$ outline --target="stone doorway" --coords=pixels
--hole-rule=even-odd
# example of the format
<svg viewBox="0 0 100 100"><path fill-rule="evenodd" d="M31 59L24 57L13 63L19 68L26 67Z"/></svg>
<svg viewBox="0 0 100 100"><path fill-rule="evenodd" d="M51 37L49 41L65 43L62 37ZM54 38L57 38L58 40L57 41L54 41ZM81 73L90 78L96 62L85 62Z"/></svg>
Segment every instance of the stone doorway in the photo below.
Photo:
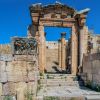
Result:
<svg viewBox="0 0 100 100"><path fill-rule="evenodd" d="M45 32L46 48L46 62L45 73L58 74L62 73L63 74L69 74L71 71L71 66L68 65L70 65L68 59L70 55L70 50L69 52L70 48L70 44L69 46L70 42L71 32L71 28L59 27L46 27L44 28ZM61 33L64 32L66 33L65 40L65 52L64 50L65 54L64 53L65 57L65 60L64 58L65 62L65 69L62 70L62 66L60 64L61 61L58 61L62 59L59 59L59 57L60 56L59 53L59 48L60 50L59 45L59 41L61 38ZM61 51L60 52L61 54Z"/></svg>

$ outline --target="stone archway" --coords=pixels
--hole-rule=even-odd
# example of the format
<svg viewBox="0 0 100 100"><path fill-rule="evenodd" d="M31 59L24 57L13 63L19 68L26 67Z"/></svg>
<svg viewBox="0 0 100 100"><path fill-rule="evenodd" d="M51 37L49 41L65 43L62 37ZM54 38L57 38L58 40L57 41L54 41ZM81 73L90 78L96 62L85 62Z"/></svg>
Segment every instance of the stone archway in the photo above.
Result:
<svg viewBox="0 0 100 100"><path fill-rule="evenodd" d="M87 52L86 48L87 48L86 40L84 44L82 41L84 40L84 37L82 37L82 34L86 34L85 39L87 38L88 34L88 30L85 25L86 15L88 11L89 10L84 10L80 12L77 12L72 8L62 4L57 3L53 5L43 6L41 4L37 4L30 7L31 16L32 18L32 22L33 22L29 31L29 36L37 38L38 42L39 56L39 68L41 72L44 72L44 70L46 66L46 45L44 29L45 26L50 26L55 27L53 26L60 27L68 27L72 28L71 39L71 70L72 74L76 75L77 73L78 66L81 66L82 64L82 59L83 53L85 53ZM61 59L61 63L62 62L65 60ZM65 52L62 52L63 56L64 55L63 53ZM82 47L83 49L80 48Z"/></svg>

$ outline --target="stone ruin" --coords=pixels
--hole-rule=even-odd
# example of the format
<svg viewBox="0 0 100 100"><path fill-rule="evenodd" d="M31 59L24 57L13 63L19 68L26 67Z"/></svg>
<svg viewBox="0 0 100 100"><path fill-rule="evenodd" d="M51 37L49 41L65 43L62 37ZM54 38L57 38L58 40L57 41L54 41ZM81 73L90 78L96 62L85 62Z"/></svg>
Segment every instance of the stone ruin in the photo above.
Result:
<svg viewBox="0 0 100 100"><path fill-rule="evenodd" d="M89 28L85 25L86 21L87 13L88 13L90 9L86 9L79 11L79 12L72 8L66 5L58 3L56 3L53 5L42 6L41 4L37 4L30 6L30 11L32 20L32 24L29 26L28 33L28 37L34 37L36 38L38 42L39 62L39 69L43 74L46 69L47 71L46 61L47 63L46 59L48 55L46 53L47 50L46 45L46 38L44 28L45 26L60 27L72 28L71 37L67 44L66 42L65 35L66 35L63 31L61 34L61 38L59 42L58 43L58 51L56 51L58 56L58 58L56 57L58 59L57 63L59 64L57 68L59 69L60 67L61 71L67 71L65 70L70 68L71 75L72 74L76 75L78 71L78 67L81 66L82 66L82 62L83 54L86 53L87 53L87 49L88 43L87 45L89 32L88 29ZM68 51L66 50L69 49Z"/></svg>
<svg viewBox="0 0 100 100"><path fill-rule="evenodd" d="M90 34L89 33L88 27L85 25L86 21L87 15L90 9L85 9L80 11L76 11L76 10L66 5L56 2L55 4L51 5L44 6L40 4L35 4L30 6L30 11L32 22L32 23L28 28L28 35L26 38L22 37L14 37L13 36L11 45L1 45L0 48L0 96L0 100L28 100L28 97L32 98L32 99L29 100L36 100L34 98L37 94L38 80L40 74L48 73L49 71L54 73L66 74L65 77L68 73L68 79L66 78L68 81L77 75L82 67L83 63L83 58L84 54L88 54L92 48L91 45L88 45L89 39ZM62 27L66 27L71 28L72 32L71 31L71 36L69 40L66 40L65 35L67 34L64 32L61 33L61 38L57 41L46 41L46 35L44 31L44 26L50 26L55 27L53 26ZM52 67L56 70L53 72ZM73 80L69 83L72 84ZM81 98L80 100L86 100ZM66 83L62 83L60 84L64 84Z"/></svg>
<svg viewBox="0 0 100 100"><path fill-rule="evenodd" d="M25 100L26 97L26 100L27 100L27 95L29 95L31 96L36 94L36 89L37 85L36 81L37 81L38 69L38 65L37 48L37 43L36 39L32 38L33 39L14 37L12 40L12 50L6 54L1 54L0 57L0 100ZM7 47L6 49L8 49Z"/></svg>

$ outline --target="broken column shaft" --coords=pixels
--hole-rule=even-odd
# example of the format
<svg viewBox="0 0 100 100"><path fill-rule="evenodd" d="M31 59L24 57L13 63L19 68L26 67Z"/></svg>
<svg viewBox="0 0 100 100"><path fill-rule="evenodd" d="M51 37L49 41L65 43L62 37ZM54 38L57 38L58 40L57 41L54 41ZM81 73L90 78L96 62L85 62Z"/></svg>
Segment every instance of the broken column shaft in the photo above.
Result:
<svg viewBox="0 0 100 100"><path fill-rule="evenodd" d="M58 42L58 56L59 66L61 69L61 39L59 39Z"/></svg>
<svg viewBox="0 0 100 100"><path fill-rule="evenodd" d="M66 43L65 39L66 33L61 33L61 69L64 70L66 69Z"/></svg>

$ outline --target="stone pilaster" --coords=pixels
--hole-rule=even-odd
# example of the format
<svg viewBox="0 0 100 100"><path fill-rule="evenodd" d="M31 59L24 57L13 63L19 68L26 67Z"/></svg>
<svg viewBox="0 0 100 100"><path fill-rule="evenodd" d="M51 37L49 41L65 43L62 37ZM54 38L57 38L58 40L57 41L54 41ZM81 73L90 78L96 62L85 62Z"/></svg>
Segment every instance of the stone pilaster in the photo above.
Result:
<svg viewBox="0 0 100 100"><path fill-rule="evenodd" d="M80 60L79 58L80 62L80 66L82 66L83 54L86 53L87 53L87 49L88 37L88 27L84 26L80 29L80 34L79 35L80 39L79 44L79 50Z"/></svg>
<svg viewBox="0 0 100 100"><path fill-rule="evenodd" d="M76 75L77 71L78 63L78 39L75 26L74 24L72 27L71 43L71 73L75 75Z"/></svg>
<svg viewBox="0 0 100 100"><path fill-rule="evenodd" d="M61 39L59 39L58 42L58 56L59 66L61 69Z"/></svg>
<svg viewBox="0 0 100 100"><path fill-rule="evenodd" d="M66 33L61 33L61 66L62 70L65 70L66 68L66 44L65 39Z"/></svg>
<svg viewBox="0 0 100 100"><path fill-rule="evenodd" d="M31 38L37 36L38 28L38 26L33 24L32 26L31 24L28 28L28 33L27 31L28 37L29 38Z"/></svg>
<svg viewBox="0 0 100 100"><path fill-rule="evenodd" d="M46 64L46 50L45 37L44 30L44 26L40 25L39 28L39 36L40 34L39 39L39 66L40 72L44 72L44 71Z"/></svg>

